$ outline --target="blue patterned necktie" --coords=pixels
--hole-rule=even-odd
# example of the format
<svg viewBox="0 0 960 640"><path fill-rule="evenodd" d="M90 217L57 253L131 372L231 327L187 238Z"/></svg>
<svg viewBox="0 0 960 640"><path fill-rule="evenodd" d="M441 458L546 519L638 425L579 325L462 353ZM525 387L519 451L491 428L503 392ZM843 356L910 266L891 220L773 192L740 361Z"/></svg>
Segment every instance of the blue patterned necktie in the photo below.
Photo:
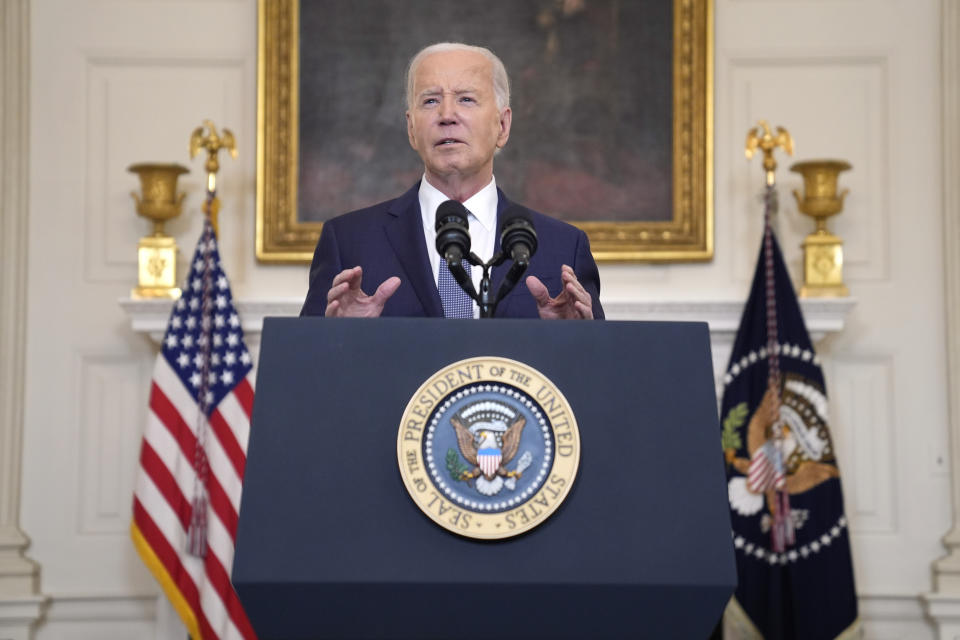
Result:
<svg viewBox="0 0 960 640"><path fill-rule="evenodd" d="M440 256L440 265L438 275L438 287L445 318L473 318L473 302L469 295L461 288L454 278L445 260ZM468 276L471 276L471 264L464 258L462 262Z"/></svg>

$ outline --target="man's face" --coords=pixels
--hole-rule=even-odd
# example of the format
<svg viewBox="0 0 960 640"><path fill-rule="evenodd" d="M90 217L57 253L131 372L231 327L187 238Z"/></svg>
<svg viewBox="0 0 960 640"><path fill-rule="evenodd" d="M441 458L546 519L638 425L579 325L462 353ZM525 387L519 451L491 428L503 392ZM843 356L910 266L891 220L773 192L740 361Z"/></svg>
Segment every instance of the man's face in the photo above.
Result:
<svg viewBox="0 0 960 640"><path fill-rule="evenodd" d="M484 177L492 174L494 152L505 145L509 135L512 114L508 106L501 112L497 107L492 78L492 64L481 54L469 51L451 51L431 54L421 61L414 76L413 102L406 113L410 143L423 160L428 177L439 179Z"/></svg>

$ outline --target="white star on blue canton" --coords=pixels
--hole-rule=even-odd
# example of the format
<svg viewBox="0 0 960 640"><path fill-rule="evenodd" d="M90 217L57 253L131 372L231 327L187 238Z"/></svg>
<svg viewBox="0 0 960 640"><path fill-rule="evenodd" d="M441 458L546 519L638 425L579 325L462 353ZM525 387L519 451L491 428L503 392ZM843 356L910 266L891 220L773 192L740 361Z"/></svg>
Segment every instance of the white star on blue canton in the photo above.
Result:
<svg viewBox="0 0 960 640"><path fill-rule="evenodd" d="M231 328L236 328L240 325L238 317L236 313L232 313L230 316L229 321Z"/></svg>
<svg viewBox="0 0 960 640"><path fill-rule="evenodd" d="M228 345L231 347L236 347L240 339L236 333L229 333L226 340Z"/></svg>
<svg viewBox="0 0 960 640"><path fill-rule="evenodd" d="M202 270L204 265L203 262L202 258L197 257L197 261L196 259L193 264L193 268L198 271Z"/></svg>
<svg viewBox="0 0 960 640"><path fill-rule="evenodd" d="M202 287L202 280L199 278L194 278L191 283L191 288L195 291L199 291Z"/></svg>
<svg viewBox="0 0 960 640"><path fill-rule="evenodd" d="M194 364L197 369L202 369L205 362L205 358L202 353L198 352L198 353L194 355L193 360Z"/></svg>
<svg viewBox="0 0 960 640"><path fill-rule="evenodd" d="M197 321L196 316L191 315L187 317L186 324L187 329L191 331L196 327Z"/></svg>
<svg viewBox="0 0 960 640"><path fill-rule="evenodd" d="M211 365L215 367L219 366L221 362L219 354L215 353L211 353Z"/></svg>
<svg viewBox="0 0 960 640"><path fill-rule="evenodd" d="M166 342L166 346L171 349L176 348L178 344L178 339L176 335L172 333L167 335Z"/></svg>
<svg viewBox="0 0 960 640"><path fill-rule="evenodd" d="M215 333L214 335L214 339L213 341L214 347L218 348L222 346L223 340L223 336L219 333Z"/></svg>
<svg viewBox="0 0 960 640"><path fill-rule="evenodd" d="M181 369L185 368L189 365L190 359L188 355L184 352L181 352L177 359L177 362Z"/></svg>
<svg viewBox="0 0 960 640"><path fill-rule="evenodd" d="M233 374L230 370L225 370L221 375L221 380L224 385L229 385L233 383Z"/></svg>
<svg viewBox="0 0 960 640"><path fill-rule="evenodd" d="M217 282L217 286L220 290L224 290L228 287L228 283L226 277L222 275L218 278Z"/></svg>
<svg viewBox="0 0 960 640"><path fill-rule="evenodd" d="M226 296L222 295L217 295L215 303L218 309L224 309L227 305L227 300Z"/></svg>
<svg viewBox="0 0 960 640"><path fill-rule="evenodd" d="M207 391L205 395L205 400L207 404L208 405L213 404L212 403L214 399L214 395L212 391Z"/></svg>
<svg viewBox="0 0 960 640"><path fill-rule="evenodd" d="M217 314L214 319L215 327L219 328L223 328L225 325L225 317L221 314Z"/></svg>
<svg viewBox="0 0 960 640"><path fill-rule="evenodd" d="M179 298L176 304L176 308L179 312L185 309L186 302L183 298Z"/></svg>
<svg viewBox="0 0 960 640"><path fill-rule="evenodd" d="M231 351L227 351L224 356L224 361L227 366L233 366L236 362L236 355Z"/></svg>
<svg viewBox="0 0 960 640"><path fill-rule="evenodd" d="M190 381L191 385L195 387L199 387L201 381L201 377L198 372L194 372L190 377Z"/></svg>
<svg viewBox="0 0 960 640"><path fill-rule="evenodd" d="M192 349L194 340L191 334L185 334L182 340L182 344L183 348L188 349Z"/></svg>
<svg viewBox="0 0 960 640"><path fill-rule="evenodd" d="M178 315L174 315L171 321L171 325L173 329L178 330L182 327L182 317Z"/></svg>
<svg viewBox="0 0 960 640"><path fill-rule="evenodd" d="M243 365L248 365L251 363L251 359L248 353L249 352L244 351L241 355L240 359Z"/></svg>
<svg viewBox="0 0 960 640"><path fill-rule="evenodd" d="M217 382L217 374L214 372L209 372L208 375L208 384L211 385L215 385Z"/></svg>
<svg viewBox="0 0 960 640"><path fill-rule="evenodd" d="M198 298L193 296L190 300L189 305L191 311L196 311L198 310L200 306L200 302Z"/></svg>

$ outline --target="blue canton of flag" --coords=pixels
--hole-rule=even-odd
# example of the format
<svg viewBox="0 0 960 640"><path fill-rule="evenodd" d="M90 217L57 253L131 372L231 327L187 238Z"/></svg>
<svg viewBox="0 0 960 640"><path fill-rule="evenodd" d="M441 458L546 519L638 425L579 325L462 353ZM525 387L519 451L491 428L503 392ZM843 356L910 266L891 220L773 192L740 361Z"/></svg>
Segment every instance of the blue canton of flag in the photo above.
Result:
<svg viewBox="0 0 960 640"><path fill-rule="evenodd" d="M739 638L765 638L769 640L812 640L854 637L859 627L848 531L835 452L828 425L827 399L822 371L811 342L776 239L769 236L770 257L761 250L750 295L745 307L725 377L721 414L738 581L735 596L727 610L724 629Z"/></svg>
<svg viewBox="0 0 960 640"><path fill-rule="evenodd" d="M238 381L242 380L252 369L252 359L244 343L238 315L234 307L229 283L222 269L215 234L205 234L197 246L183 295L175 304L163 342L163 354L196 401L208 410L216 406ZM206 317L203 312L205 278L207 282L210 310ZM209 272L205 272L205 261L209 261Z"/></svg>

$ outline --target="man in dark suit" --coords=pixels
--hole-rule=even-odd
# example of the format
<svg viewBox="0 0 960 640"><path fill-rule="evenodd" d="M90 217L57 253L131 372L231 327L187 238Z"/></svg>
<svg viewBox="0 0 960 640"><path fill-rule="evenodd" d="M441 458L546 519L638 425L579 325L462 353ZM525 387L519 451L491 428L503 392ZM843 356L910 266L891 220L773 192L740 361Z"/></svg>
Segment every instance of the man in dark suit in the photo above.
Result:
<svg viewBox="0 0 960 640"><path fill-rule="evenodd" d="M424 179L399 198L332 219L324 224L310 271L310 286L301 314L352 317L401 316L470 317L438 292L451 282L449 270L434 248L434 217L437 206L448 198L463 203L468 211L473 250L485 261L499 250L500 218L510 203L496 185L493 173L493 157L508 141L512 119L507 76L501 61L490 50L450 42L425 47L410 63L407 78L407 118L409 142L424 162ZM498 306L496 317L603 318L599 298L599 275L585 234L571 225L530 211L540 246L531 261L527 276ZM497 291L509 264L492 270L493 291ZM372 295L366 295L361 287L363 277L380 284ZM472 269L475 286L479 283L480 268Z"/></svg>

